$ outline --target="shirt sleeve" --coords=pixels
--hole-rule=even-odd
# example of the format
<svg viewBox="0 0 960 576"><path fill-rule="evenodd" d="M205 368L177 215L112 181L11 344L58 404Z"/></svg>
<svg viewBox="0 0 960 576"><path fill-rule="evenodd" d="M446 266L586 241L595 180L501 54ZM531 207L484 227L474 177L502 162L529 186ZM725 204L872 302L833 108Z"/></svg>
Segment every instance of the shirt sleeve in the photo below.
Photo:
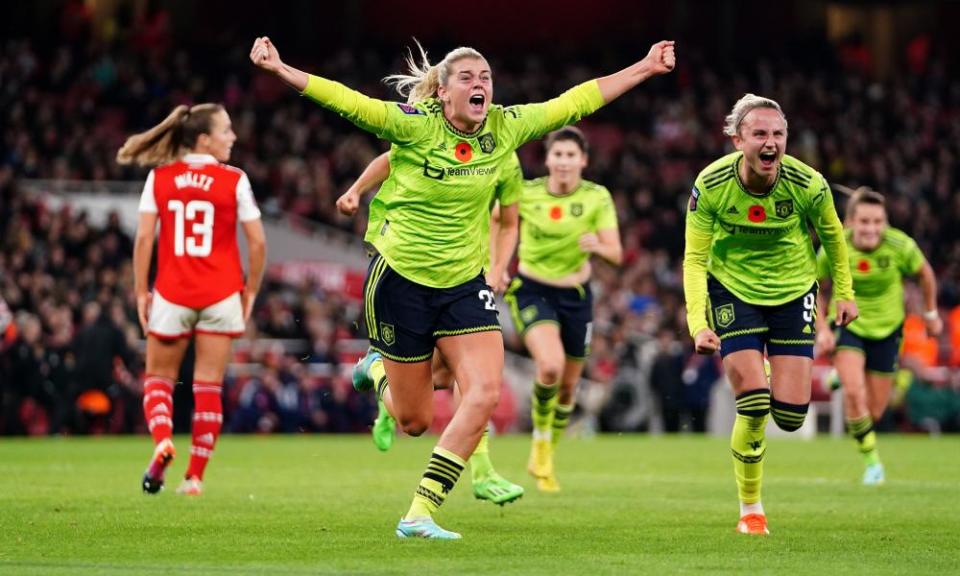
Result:
<svg viewBox="0 0 960 576"><path fill-rule="evenodd" d="M906 243L904 248L900 254L900 269L902 274L913 276L919 273L926 260L922 252L914 240L909 237L905 237Z"/></svg>
<svg viewBox="0 0 960 576"><path fill-rule="evenodd" d="M501 206L507 206L515 204L519 201L523 184L523 175L519 159L515 153L513 153L505 166L502 178L497 183L496 197Z"/></svg>
<svg viewBox="0 0 960 576"><path fill-rule="evenodd" d="M835 208L832 193L826 181L820 175L819 182L819 190L813 193L808 212L810 221L817 233L830 264L830 273L833 283L833 292L835 300L854 300L854 295L846 242L843 229Z"/></svg>
<svg viewBox="0 0 960 576"><path fill-rule="evenodd" d="M538 138L551 131L576 122L583 117L593 113L604 105L603 98L596 80L592 80L573 87L557 97L546 102L513 106L502 109L505 116L505 126L515 146L519 146L526 142Z"/></svg>
<svg viewBox="0 0 960 576"><path fill-rule="evenodd" d="M692 338L703 329L709 329L707 303L707 264L713 238L713 229L716 216L707 196L700 193L700 188L696 184L692 189L686 216L685 247L683 266L683 284L687 315L688 330Z"/></svg>
<svg viewBox="0 0 960 576"><path fill-rule="evenodd" d="M236 191L237 209L238 219L242 222L247 222L261 218L261 213L255 201L250 182L245 172L238 181Z"/></svg>
<svg viewBox="0 0 960 576"><path fill-rule="evenodd" d="M831 274L830 262L825 251L822 246L818 251L816 258L817 270L817 278L822 279L829 278Z"/></svg>
<svg viewBox="0 0 960 576"><path fill-rule="evenodd" d="M340 83L309 74L307 85L302 94L322 106L335 112L362 129L372 133L381 138L397 144L410 144L428 136L428 117L425 112L414 106L371 98Z"/></svg>
<svg viewBox="0 0 960 576"><path fill-rule="evenodd" d="M158 209L155 198L154 189L154 170L151 170L147 176L141 196L138 211L141 213L158 213Z"/></svg>
<svg viewBox="0 0 960 576"><path fill-rule="evenodd" d="M602 195L600 199L600 204L596 219L596 230L603 230L618 229L618 220L615 206L611 195L606 188L601 188Z"/></svg>

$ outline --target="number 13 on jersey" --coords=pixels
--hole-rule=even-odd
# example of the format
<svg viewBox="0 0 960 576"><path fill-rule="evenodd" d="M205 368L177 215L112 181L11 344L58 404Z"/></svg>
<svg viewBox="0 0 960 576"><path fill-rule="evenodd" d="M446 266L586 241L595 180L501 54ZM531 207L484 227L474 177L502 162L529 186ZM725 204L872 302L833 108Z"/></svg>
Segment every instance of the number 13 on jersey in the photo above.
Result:
<svg viewBox="0 0 960 576"><path fill-rule="evenodd" d="M174 252L175 256L207 257L211 254L214 219L214 204L205 200L192 200L186 203L180 200L172 199L168 201L167 207L174 215ZM191 226L189 236L186 230L186 225L189 220Z"/></svg>

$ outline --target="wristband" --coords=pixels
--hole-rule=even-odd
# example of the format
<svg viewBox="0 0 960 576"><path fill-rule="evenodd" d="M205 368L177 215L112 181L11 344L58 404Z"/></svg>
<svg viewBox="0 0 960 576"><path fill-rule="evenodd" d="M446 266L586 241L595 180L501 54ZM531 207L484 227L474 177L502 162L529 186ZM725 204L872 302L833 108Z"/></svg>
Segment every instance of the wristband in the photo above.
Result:
<svg viewBox="0 0 960 576"><path fill-rule="evenodd" d="M933 309L925 312L922 315L925 320L934 320L939 318L939 313L938 309Z"/></svg>

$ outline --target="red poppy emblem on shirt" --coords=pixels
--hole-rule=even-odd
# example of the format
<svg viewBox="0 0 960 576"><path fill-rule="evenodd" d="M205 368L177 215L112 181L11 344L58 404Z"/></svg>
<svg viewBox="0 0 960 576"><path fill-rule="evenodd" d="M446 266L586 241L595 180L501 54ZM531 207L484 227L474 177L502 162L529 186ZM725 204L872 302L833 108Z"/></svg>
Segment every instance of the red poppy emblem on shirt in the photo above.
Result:
<svg viewBox="0 0 960 576"><path fill-rule="evenodd" d="M553 206L550 211L549 215L552 220L560 220L563 214L562 208L559 206Z"/></svg>
<svg viewBox="0 0 960 576"><path fill-rule="evenodd" d="M858 271L865 273L870 271L870 262L864 259L858 262L857 267Z"/></svg>
<svg viewBox="0 0 960 576"><path fill-rule="evenodd" d="M456 145L455 150L455 155L456 159L463 163L468 162L472 157L472 148L469 143L465 142L461 142Z"/></svg>
<svg viewBox="0 0 960 576"><path fill-rule="evenodd" d="M762 222L766 220L766 216L765 209L760 205L753 205L749 208L748 215L748 219L752 222L758 223Z"/></svg>

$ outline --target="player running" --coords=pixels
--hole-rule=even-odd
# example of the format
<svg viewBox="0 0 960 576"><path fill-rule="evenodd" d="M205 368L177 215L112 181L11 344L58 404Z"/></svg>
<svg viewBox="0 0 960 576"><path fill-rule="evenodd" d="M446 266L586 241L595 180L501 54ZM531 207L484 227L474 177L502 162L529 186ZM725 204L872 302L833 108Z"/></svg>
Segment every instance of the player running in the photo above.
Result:
<svg viewBox="0 0 960 576"><path fill-rule="evenodd" d="M592 323L592 295L589 284L592 271L590 257L596 255L617 266L622 262L622 251L615 208L609 191L602 186L583 179L582 172L588 163L588 143L581 131L574 127L565 127L548 135L545 142L548 176L525 182L520 202L521 223L518 276L514 278L505 296L515 328L521 335L536 364L536 375L531 396L532 442L528 470L537 480L537 488L545 492L560 491L554 468L553 455L574 411L575 393L589 349Z"/></svg>
<svg viewBox="0 0 960 576"><path fill-rule="evenodd" d="M738 150L712 163L698 175L687 207L684 282L688 327L698 353L711 354L720 350L726 374L736 395L736 418L730 440L740 503L739 533L769 534L760 497L768 413L782 430L795 431L803 424L810 400L812 363L816 321L817 265L808 223L814 227L827 255L834 284L837 324L844 327L857 317L843 232L828 184L818 172L786 153L787 121L778 103L749 93L740 99L726 118L724 131ZM769 383L764 370L764 350L771 364Z"/></svg>
<svg viewBox="0 0 960 576"><path fill-rule="evenodd" d="M818 306L817 348L822 352L834 353L833 361L843 389L845 414L849 433L856 439L865 464L862 482L866 485L881 485L885 479L884 468L879 457L873 423L881 418L888 404L898 363L904 317L903 276L919 276L926 310L923 315L928 335L939 336L943 325L937 308L937 283L935 273L912 238L899 230L888 226L884 197L879 193L863 188L853 193L847 204L845 221L847 229L845 236L857 305L862 314L854 323L831 330L823 305ZM829 280L832 270L822 249L817 257L818 277ZM832 322L836 316L835 305L831 300L829 317Z"/></svg>
<svg viewBox="0 0 960 576"><path fill-rule="evenodd" d="M486 270L506 270L518 233L518 202L523 181L519 160L514 153L495 187L490 218L484 220L481 235L485 239L481 246L490 254L482 260L489 263ZM473 492L476 498L503 505L519 499L524 493L523 487L506 480L494 469L489 453L489 423L469 460ZM384 153L373 160L354 183L337 201L337 207L343 215L354 216L364 193L384 182L390 173L389 153ZM371 350L358 361L353 373L353 386L359 390L368 390L384 375L383 360L378 352ZM371 430L374 443L381 451L388 451L395 440L396 422L387 409L382 399L378 399L378 415ZM434 389L452 389L455 384L455 376L435 348L431 368ZM487 277L487 284L496 287L494 292L501 292L507 281ZM372 244L378 225L370 220L365 240ZM455 403L459 406L460 394L455 389ZM494 256L498 254L507 260L499 263Z"/></svg>
<svg viewBox="0 0 960 576"><path fill-rule="evenodd" d="M284 64L272 42L266 36L255 40L250 55L252 61L306 96L393 144L390 153L391 173L371 205L371 220L379 223L373 244L378 251L370 266L365 287L365 323L372 348L382 355L386 375L376 382L377 392L405 432L420 436L432 422L432 384L431 359L435 345L453 371L464 398L434 450L406 515L400 521L395 532L400 537L455 539L461 535L441 528L432 519L461 475L466 459L474 452L498 400L503 367L503 347L493 289L484 282L481 225L487 217L494 184L517 146L591 113L652 76L669 72L675 65L673 42L657 42L643 60L613 75L584 83L545 103L506 107L492 105L493 83L489 65L480 53L467 47L453 50L437 65L411 63L411 75L392 77L402 94L413 93L418 105L375 100L332 81L308 74ZM501 278L503 270L491 270L491 278Z"/></svg>
<svg viewBox="0 0 960 576"><path fill-rule="evenodd" d="M190 107L178 106L163 122L145 132L129 137L116 156L120 164L156 165L146 179L139 206L139 222L133 258L137 307L140 324L147 336L143 410L156 447L141 483L145 493L156 493L163 487L165 471L176 454L172 440L173 388L189 339L195 337L196 356L193 385L195 403L189 466L177 493L201 495L204 472L222 427L222 382L233 338L242 335L260 286L266 255L264 231L247 176L240 170L226 164L236 137L228 114L220 104L202 104ZM245 283L236 234L238 221L248 241L249 265ZM153 293L148 290L148 276L158 221L160 225L157 272Z"/></svg>

